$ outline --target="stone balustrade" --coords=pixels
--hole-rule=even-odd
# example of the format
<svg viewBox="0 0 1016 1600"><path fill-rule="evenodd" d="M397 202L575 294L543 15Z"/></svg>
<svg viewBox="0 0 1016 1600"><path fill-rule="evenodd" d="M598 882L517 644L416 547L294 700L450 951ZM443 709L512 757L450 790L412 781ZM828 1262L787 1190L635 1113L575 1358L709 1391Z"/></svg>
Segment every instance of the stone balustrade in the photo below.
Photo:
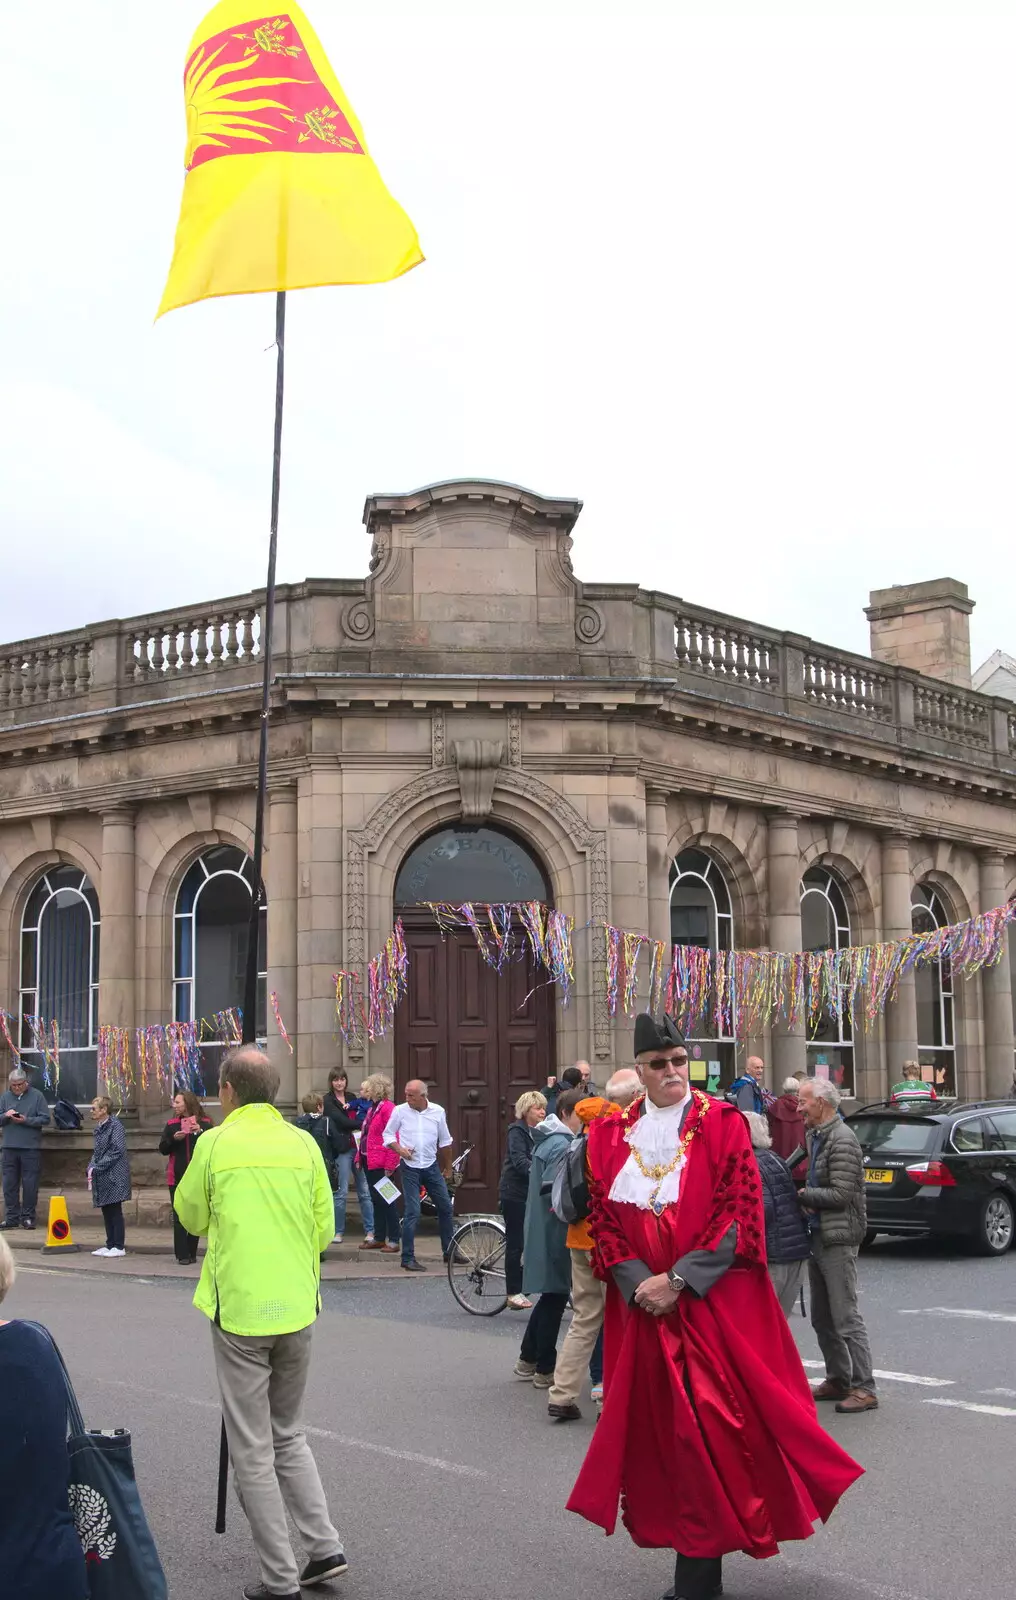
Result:
<svg viewBox="0 0 1016 1600"><path fill-rule="evenodd" d="M674 627L675 656L682 669L708 677L755 686L775 685L779 679L777 648L771 637L762 632L744 628L733 619L719 617L712 613L685 611L676 616Z"/></svg>
<svg viewBox="0 0 1016 1600"><path fill-rule="evenodd" d="M837 710L876 721L892 721L894 712L890 679L872 663L809 649L804 654L803 690L806 699Z"/></svg>
<svg viewBox="0 0 1016 1600"><path fill-rule="evenodd" d="M261 606L249 601L235 606L220 606L182 614L174 613L143 619L125 632L123 665L127 683L150 681L164 675L190 676L240 664L249 665L260 656Z"/></svg>
<svg viewBox="0 0 1016 1600"><path fill-rule="evenodd" d="M45 641L29 641L0 650L0 712L22 713L32 707L48 705L89 691L92 677L92 642L86 633L79 632L72 635L61 635Z"/></svg>
<svg viewBox="0 0 1016 1600"><path fill-rule="evenodd" d="M948 757L962 753L964 759L1000 763L1011 773L1016 752L1016 715L1007 701L952 687L910 670L820 645L803 636L770 630L653 592L642 601L651 611L652 660L646 666L656 678L675 672L678 684L701 698L703 693L762 713L769 709L820 725L825 731L857 732L862 725L871 739L903 746L923 745ZM586 586L585 599L600 597L595 586Z"/></svg>
<svg viewBox="0 0 1016 1600"><path fill-rule="evenodd" d="M561 649L559 673L543 662L535 674L549 682L580 676L588 685L612 679L671 685L717 713L739 706L757 718L773 715L833 735L860 736L883 748L871 756L896 762L905 748L1016 774L1016 710L1005 700L959 689L911 671L712 611L664 594L622 585L576 585L573 655ZM0 647L0 730L187 695L251 687L260 680L263 590L199 606L176 609ZM323 579L278 587L275 648L276 673L308 678L324 674L429 676L429 652L381 637L369 582ZM444 650L437 677L447 674L452 658Z"/></svg>
<svg viewBox="0 0 1016 1600"><path fill-rule="evenodd" d="M915 687L914 704L914 723L920 731L955 742L985 749L990 748L992 740L990 716L990 702L974 694L935 686L928 680L920 680Z"/></svg>

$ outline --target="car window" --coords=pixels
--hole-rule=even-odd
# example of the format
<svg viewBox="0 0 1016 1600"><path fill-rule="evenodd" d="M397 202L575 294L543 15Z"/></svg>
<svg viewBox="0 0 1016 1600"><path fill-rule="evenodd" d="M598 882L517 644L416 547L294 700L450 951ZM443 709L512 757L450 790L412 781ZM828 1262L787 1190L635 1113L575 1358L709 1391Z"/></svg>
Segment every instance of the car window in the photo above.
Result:
<svg viewBox="0 0 1016 1600"><path fill-rule="evenodd" d="M866 1153L876 1150L887 1156L894 1154L906 1156L924 1154L935 1148L939 1131L938 1123L919 1120L910 1114L903 1116L865 1116L849 1119L849 1125Z"/></svg>
<svg viewBox="0 0 1016 1600"><path fill-rule="evenodd" d="M971 1118L956 1124L952 1130L951 1141L954 1149L959 1152L983 1151L986 1147L990 1147L990 1136L986 1141L985 1123L983 1118Z"/></svg>
<svg viewBox="0 0 1016 1600"><path fill-rule="evenodd" d="M994 1148L1003 1148L1007 1150L1016 1150L1016 1110L995 1111L990 1118L998 1137L994 1142Z"/></svg>

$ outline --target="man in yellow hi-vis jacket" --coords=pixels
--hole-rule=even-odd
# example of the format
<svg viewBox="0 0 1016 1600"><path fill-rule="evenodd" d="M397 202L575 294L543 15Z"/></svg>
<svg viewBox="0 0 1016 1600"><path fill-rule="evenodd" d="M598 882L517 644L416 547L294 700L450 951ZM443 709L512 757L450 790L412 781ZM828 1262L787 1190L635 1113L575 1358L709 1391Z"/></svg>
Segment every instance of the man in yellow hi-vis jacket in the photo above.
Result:
<svg viewBox="0 0 1016 1600"><path fill-rule="evenodd" d="M248 1520L261 1565L263 1581L244 1589L245 1600L298 1600L301 1585L319 1584L348 1570L339 1536L331 1521L317 1468L300 1418L310 1359L312 1327L320 1308L320 1254L333 1237L333 1194L320 1151L312 1136L286 1122L273 1105L279 1086L278 1074L261 1051L250 1045L227 1053L220 1071L220 1099L226 1120L203 1135L174 1197L175 1211L189 1233L207 1236L208 1244L194 1304L209 1317L227 1439L241 1505ZM287 1508L303 1540L309 1560L300 1573L286 1527Z"/></svg>

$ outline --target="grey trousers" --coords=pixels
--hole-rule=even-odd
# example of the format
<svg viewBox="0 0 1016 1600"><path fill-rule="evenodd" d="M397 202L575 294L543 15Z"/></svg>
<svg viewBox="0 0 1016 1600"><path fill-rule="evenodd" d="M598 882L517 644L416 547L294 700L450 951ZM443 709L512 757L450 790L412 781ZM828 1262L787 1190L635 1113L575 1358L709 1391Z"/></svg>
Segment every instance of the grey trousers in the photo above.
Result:
<svg viewBox="0 0 1016 1600"><path fill-rule="evenodd" d="M827 1378L849 1389L875 1390L869 1341L857 1303L856 1262L858 1247L846 1245L824 1245L817 1233L812 1240L813 1255L809 1263L812 1324L825 1361Z"/></svg>
<svg viewBox="0 0 1016 1600"><path fill-rule="evenodd" d="M324 1491L300 1418L310 1359L312 1328L275 1336L254 1337L232 1334L212 1324L212 1340L224 1418L237 1495L250 1527L267 1591L290 1596L299 1590L299 1571L290 1541L286 1517L287 1509L312 1561L328 1557L342 1550L341 1540L329 1517Z"/></svg>
<svg viewBox="0 0 1016 1600"><path fill-rule="evenodd" d="M793 1311L799 1295L806 1265L805 1260L769 1263L768 1272L775 1292L785 1315L789 1318Z"/></svg>

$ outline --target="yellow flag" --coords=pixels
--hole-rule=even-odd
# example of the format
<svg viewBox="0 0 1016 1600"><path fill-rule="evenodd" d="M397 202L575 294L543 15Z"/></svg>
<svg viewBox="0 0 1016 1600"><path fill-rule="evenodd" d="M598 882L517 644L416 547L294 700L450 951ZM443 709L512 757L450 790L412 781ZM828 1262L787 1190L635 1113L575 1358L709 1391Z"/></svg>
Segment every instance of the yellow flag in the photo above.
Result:
<svg viewBox="0 0 1016 1600"><path fill-rule="evenodd" d="M413 224L387 190L367 149L361 128L305 15L296 7L261 18L254 0L221 0L201 23L189 47L184 79L187 127L186 176L172 264L158 315L203 298L240 293L386 281L402 274L424 260Z"/></svg>

